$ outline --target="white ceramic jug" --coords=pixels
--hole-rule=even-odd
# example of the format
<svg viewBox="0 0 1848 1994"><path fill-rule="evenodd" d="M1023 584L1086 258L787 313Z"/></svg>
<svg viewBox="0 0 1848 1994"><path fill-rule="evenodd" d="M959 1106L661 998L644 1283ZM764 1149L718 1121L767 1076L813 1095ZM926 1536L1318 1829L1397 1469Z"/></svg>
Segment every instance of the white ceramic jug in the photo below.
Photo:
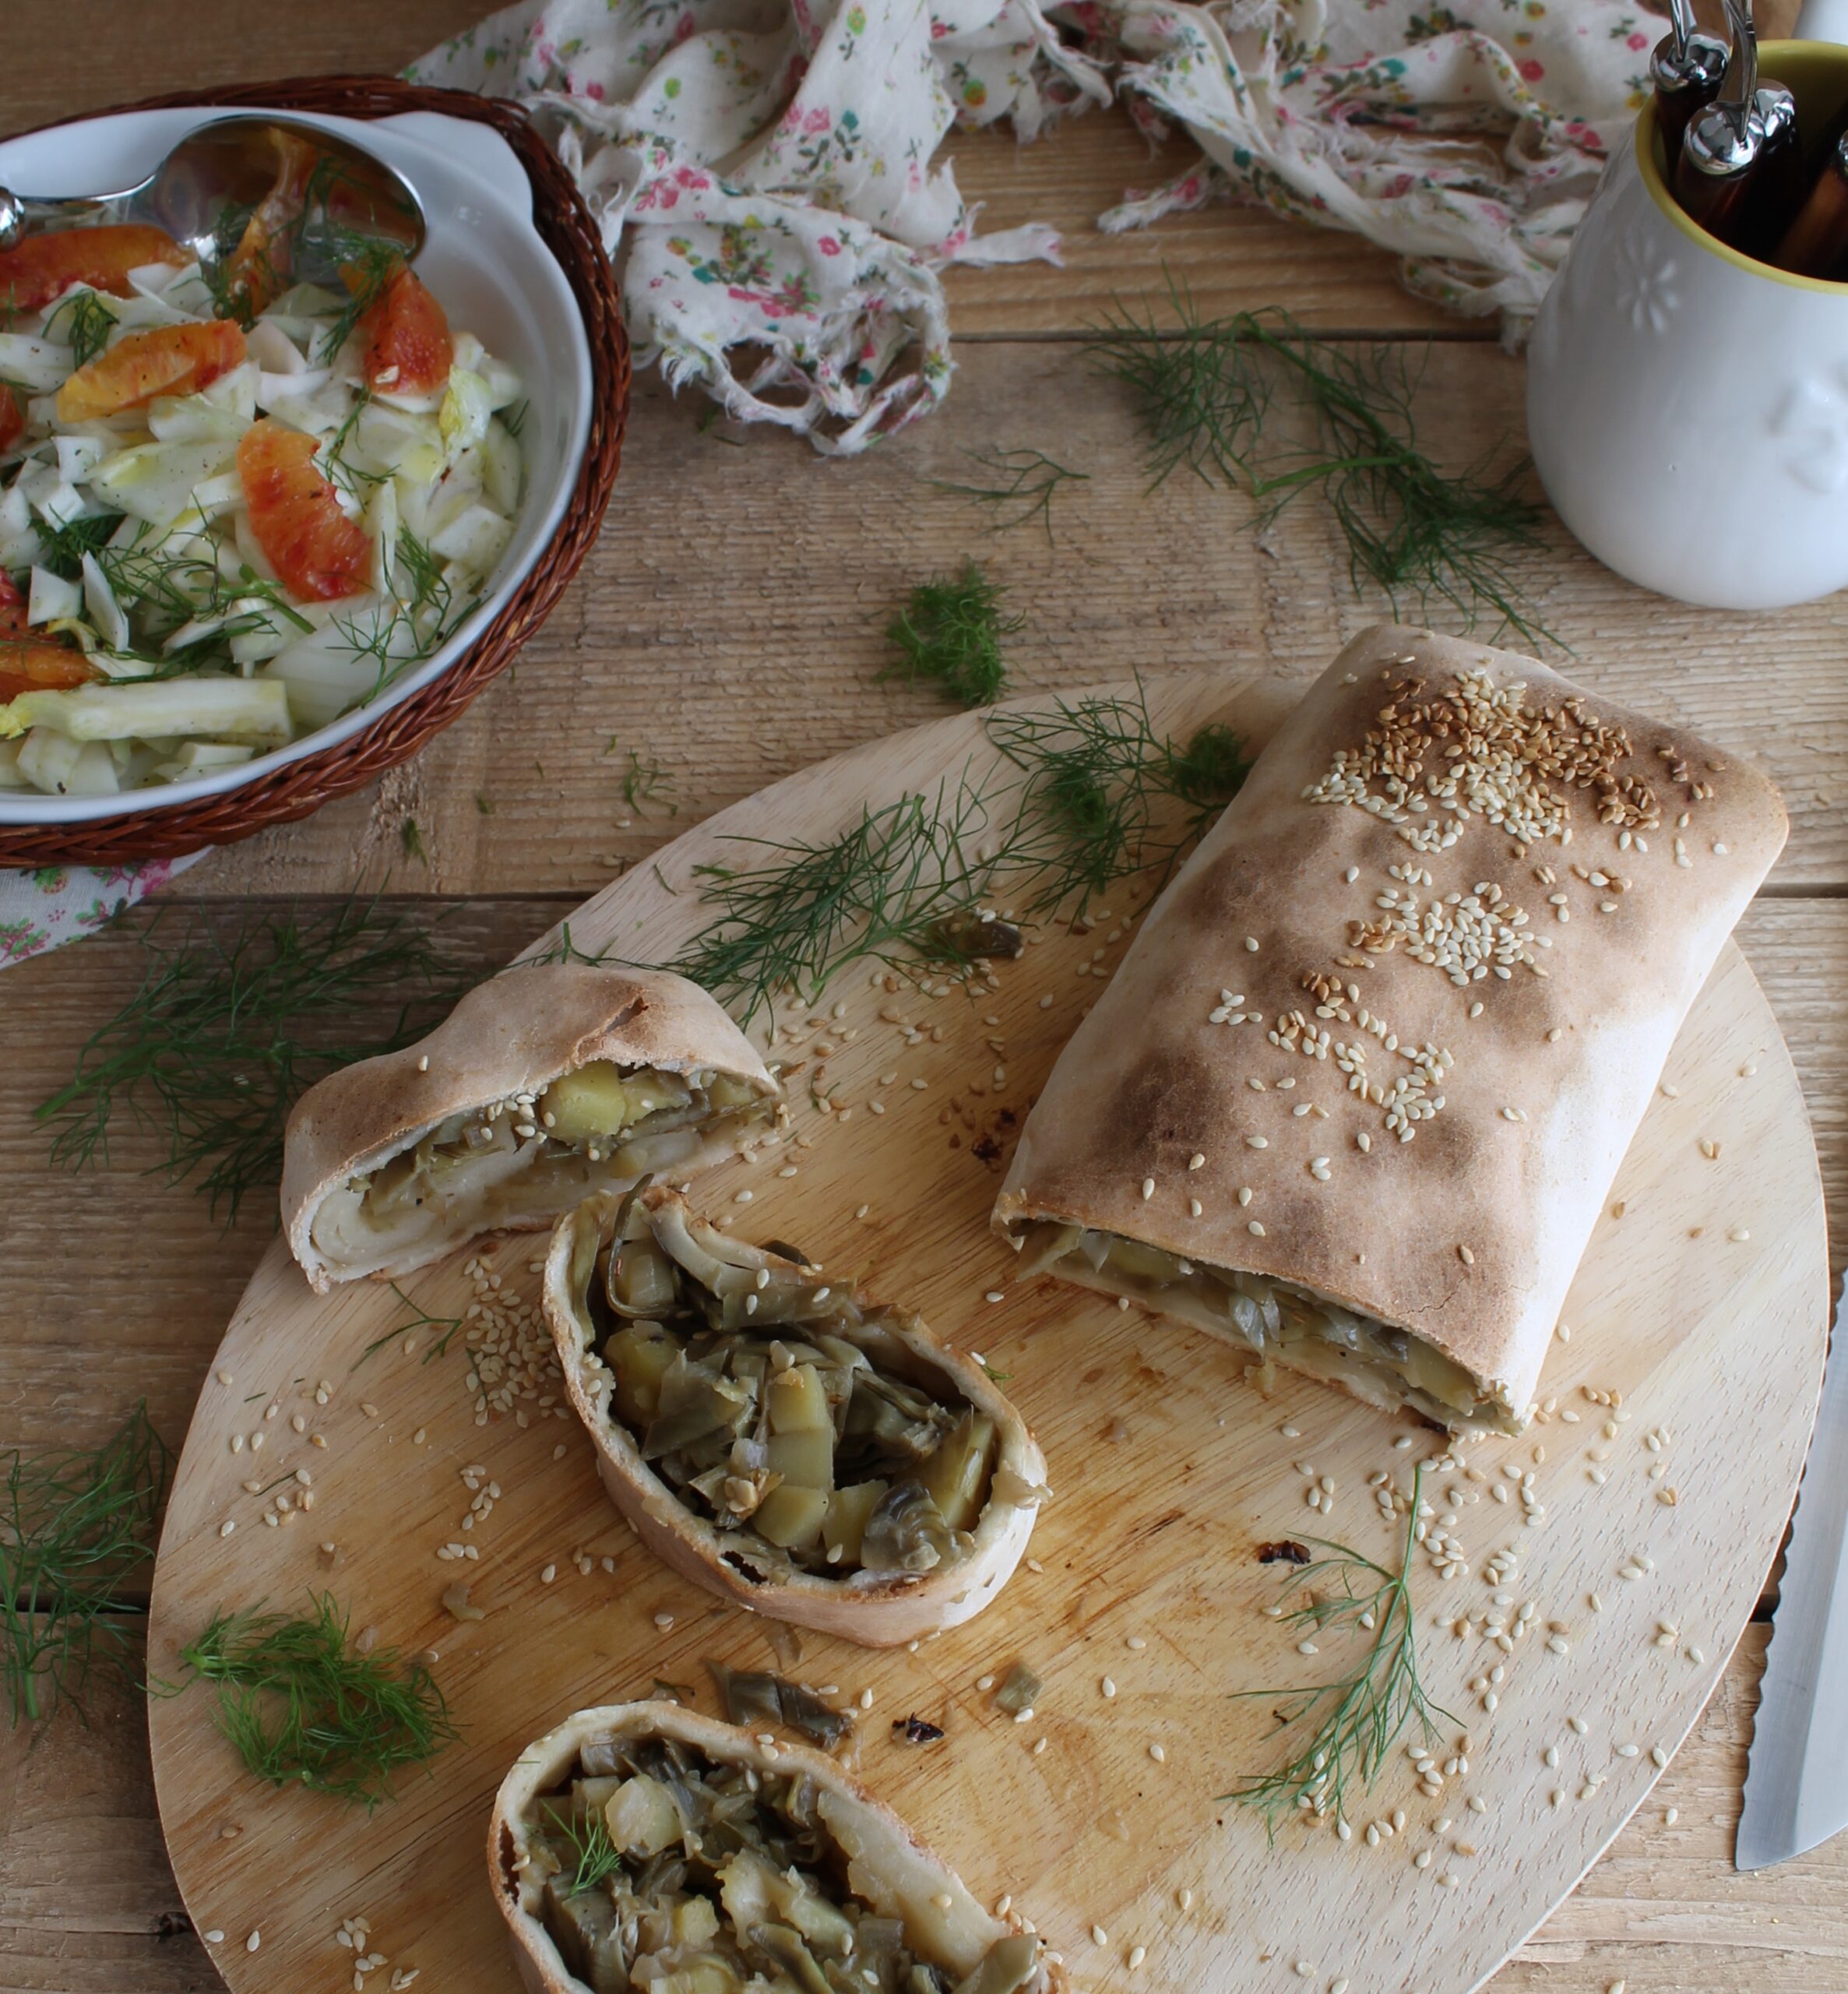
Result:
<svg viewBox="0 0 1848 1994"><path fill-rule="evenodd" d="M1529 349L1528 423L1531 453L1549 498L1572 531L1596 558L1634 582L1691 603L1744 610L1784 606L1848 587L1848 285L1798 277L1762 264L1720 244L1688 220L1664 183L1652 111L1644 110L1629 143L1614 157L1537 318ZM1848 0L1808 0L1798 23L1799 40L1762 45L1759 77L1791 85L1811 131L1848 97Z"/></svg>

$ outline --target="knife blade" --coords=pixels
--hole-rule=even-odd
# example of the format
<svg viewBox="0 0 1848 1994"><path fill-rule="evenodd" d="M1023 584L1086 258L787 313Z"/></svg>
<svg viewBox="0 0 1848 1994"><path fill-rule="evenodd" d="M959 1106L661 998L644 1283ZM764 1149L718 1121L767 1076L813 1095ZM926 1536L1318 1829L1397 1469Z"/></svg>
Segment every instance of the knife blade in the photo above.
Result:
<svg viewBox="0 0 1848 1994"><path fill-rule="evenodd" d="M1811 1443L1800 1487L1757 1712L1735 1849L1735 1866L1742 1872L1763 1869L1811 1849L1848 1825L1848 1284L1844 1286Z"/></svg>

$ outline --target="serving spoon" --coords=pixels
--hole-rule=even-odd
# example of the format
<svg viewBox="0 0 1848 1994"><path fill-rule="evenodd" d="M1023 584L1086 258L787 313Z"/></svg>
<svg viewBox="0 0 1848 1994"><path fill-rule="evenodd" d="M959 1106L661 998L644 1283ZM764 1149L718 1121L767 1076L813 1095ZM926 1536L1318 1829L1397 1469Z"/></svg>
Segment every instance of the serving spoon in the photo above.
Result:
<svg viewBox="0 0 1848 1994"><path fill-rule="evenodd" d="M284 137L304 142L318 155L312 174L329 196L336 193L343 225L360 233L398 242L409 261L421 249L427 232L426 218L414 190L392 167L352 141L317 125L265 114L240 114L213 119L189 131L149 175L118 192L93 196L56 196L19 194L0 186L0 252L12 248L30 224L75 224L111 213L112 218L152 222L207 262L224 252L220 229L227 210L255 207L273 190L285 159Z"/></svg>

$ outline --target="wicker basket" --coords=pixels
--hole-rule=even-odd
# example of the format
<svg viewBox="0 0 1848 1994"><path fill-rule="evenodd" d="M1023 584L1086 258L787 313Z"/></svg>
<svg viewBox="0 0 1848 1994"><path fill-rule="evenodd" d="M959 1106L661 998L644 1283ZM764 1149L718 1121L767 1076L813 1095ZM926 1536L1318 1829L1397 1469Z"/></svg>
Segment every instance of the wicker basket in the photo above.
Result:
<svg viewBox="0 0 1848 1994"><path fill-rule="evenodd" d="M614 277L596 224L568 174L517 105L460 91L412 86L385 76L311 77L158 97L117 107L132 111L181 106L261 106L365 118L426 110L489 124L510 144L533 185L535 226L561 266L582 310L593 358L594 390L586 452L563 523L531 571L466 653L438 678L346 741L301 758L227 794L166 807L159 805L87 823L0 826L0 866L61 862L103 864L177 855L247 837L274 824L297 820L405 761L466 708L478 692L505 667L551 610L596 540L617 476L630 397L631 355Z"/></svg>

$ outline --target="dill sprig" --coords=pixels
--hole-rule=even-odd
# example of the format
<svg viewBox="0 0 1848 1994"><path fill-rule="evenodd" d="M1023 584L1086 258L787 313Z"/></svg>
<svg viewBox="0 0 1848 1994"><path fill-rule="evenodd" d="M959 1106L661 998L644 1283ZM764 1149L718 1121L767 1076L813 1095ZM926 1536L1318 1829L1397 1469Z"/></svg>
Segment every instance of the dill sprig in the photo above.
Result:
<svg viewBox="0 0 1848 1994"><path fill-rule="evenodd" d="M445 1355L453 1338L463 1325L462 1318L439 1318L431 1315L405 1292L395 1281L389 1284L402 1307L410 1312L412 1319L399 1323L368 1344L350 1369L355 1371L382 1347L424 1327L441 1329L444 1333L422 1351L423 1364Z"/></svg>
<svg viewBox="0 0 1848 1994"><path fill-rule="evenodd" d="M42 548L37 563L62 579L72 581L79 577L84 554L98 555L123 520L123 514L110 513L55 523L40 516L33 528Z"/></svg>
<svg viewBox="0 0 1848 1994"><path fill-rule="evenodd" d="M397 243L329 225L317 245L337 264L349 293L346 303L330 322L323 336L317 358L323 365L333 361L406 262L403 248Z"/></svg>
<svg viewBox="0 0 1848 1994"><path fill-rule="evenodd" d="M1491 479L1486 458L1460 473L1445 473L1417 444L1413 404L1418 376L1403 343L1350 344L1314 339L1281 312L1242 312L1216 321L1200 319L1184 287L1170 285L1180 329L1169 332L1119 306L1089 343L1093 364L1135 394L1147 430L1146 467L1157 484L1181 467L1244 491L1259 504L1258 524L1268 523L1302 491L1320 490L1332 512L1346 547L1352 586L1376 585L1396 607L1403 594L1427 611L1434 600L1449 604L1470 628L1492 611L1496 637L1510 630L1531 645L1550 634L1533 618L1509 562L1519 550L1539 546L1540 509L1520 492L1526 460ZM1282 386L1310 419L1311 441L1291 442L1267 435L1265 425Z"/></svg>
<svg viewBox="0 0 1848 1994"><path fill-rule="evenodd" d="M218 1725L254 1774L276 1785L297 1784L371 1807L390 1795L392 1777L400 1767L424 1763L459 1735L438 1684L422 1662L402 1661L395 1650L375 1647L362 1654L348 1640L348 1617L329 1595L310 1596L311 1612L295 1617L259 1611L216 1614L198 1639L181 1651L181 1661L198 1679L216 1684Z"/></svg>
<svg viewBox="0 0 1848 1994"><path fill-rule="evenodd" d="M50 313L44 323L44 336L64 341L70 346L74 367L81 368L102 352L118 321L118 314L93 289L84 288L75 290Z"/></svg>
<svg viewBox="0 0 1848 1994"><path fill-rule="evenodd" d="M65 1450L30 1460L16 1450L0 1485L0 1671L12 1724L34 1722L66 1700L79 1709L92 1670L101 1665L132 1682L134 1636L121 1593L153 1551L156 1522L167 1488L172 1457L149 1420L143 1400L114 1436L93 1451Z"/></svg>
<svg viewBox="0 0 1848 1994"><path fill-rule="evenodd" d="M1001 640L1024 626L1024 616L1005 617L1001 614L1001 589L987 578L973 559L968 559L959 576L936 577L913 588L906 607L888 624L885 635L900 652L900 660L881 671L882 679L902 675L909 684L924 678L936 682L947 696L966 708L992 703L1005 691L1008 679Z"/></svg>
<svg viewBox="0 0 1848 1994"><path fill-rule="evenodd" d="M938 489L967 498L990 509L995 531L1005 531L1038 519L1044 528L1049 547L1054 544L1051 502L1060 487L1065 483L1089 481L1089 474L1069 470L1035 449L1020 447L964 453L978 467L991 474L994 481L987 485L935 479L928 481Z"/></svg>
<svg viewBox="0 0 1848 1994"><path fill-rule="evenodd" d="M1307 1588L1305 1603L1280 1616L1282 1625L1310 1635L1364 1632L1370 1639L1352 1674L1301 1691L1268 1689L1241 1693L1273 1700L1280 1732L1313 1723L1307 1742L1277 1771L1251 1777L1221 1799L1254 1809L1265 1816L1269 1831L1299 1811L1345 1820L1350 1787L1371 1788L1391 1750L1408 1727L1415 1725L1427 1742L1435 1734L1433 1715L1459 1721L1428 1700L1420 1676L1410 1582L1421 1496L1421 1467L1414 1474L1403 1549L1396 1568L1389 1569L1345 1546L1315 1538L1306 1541L1327 1554L1289 1573L1287 1585ZM1322 1594L1317 1586L1339 1580L1339 1594Z"/></svg>
<svg viewBox="0 0 1848 1994"><path fill-rule="evenodd" d="M639 814L646 815L649 805L656 804L664 806L668 816L678 816L680 805L674 798L674 784L664 770L651 759L645 761L639 751L632 747L627 752L627 761L621 781L621 792L625 805ZM614 736L605 753L614 753L618 744Z"/></svg>
<svg viewBox="0 0 1848 1994"><path fill-rule="evenodd" d="M571 1820L548 1806L545 1811L560 1837L567 1844L575 1859L574 1874L565 1894L571 1898L597 1886L622 1866L623 1857L613 1844L600 1811L593 1808L586 1817L584 1827L580 1830Z"/></svg>
<svg viewBox="0 0 1848 1994"><path fill-rule="evenodd" d="M969 967L981 935L968 918L1006 885L1019 886L1036 915L1081 919L1095 896L1124 876L1153 871L1164 880L1241 784L1247 766L1237 737L1213 723L1178 744L1156 731L1140 689L1134 699L1061 700L1049 713L991 714L985 727L1008 768L1001 778L978 787L969 773L862 814L847 830L822 842L733 839L755 862L697 866L693 874L716 917L668 966L726 999L741 999L745 1023L786 989L811 1002L840 969L868 959L904 974Z"/></svg>
<svg viewBox="0 0 1848 1994"><path fill-rule="evenodd" d="M144 522L138 522L127 541L111 544L126 516L111 513L58 524L40 519L34 525L44 550L40 563L68 580L77 578L85 555L92 556L121 606L143 610L151 642L162 646L161 653L147 659L154 677L171 676L198 668L202 646L223 646L243 634L272 634L283 625L307 634L315 625L290 603L280 585L260 577L245 562L227 576L213 552L163 544ZM178 643L188 626L195 626L197 633Z"/></svg>
<svg viewBox="0 0 1848 1994"><path fill-rule="evenodd" d="M152 960L139 989L82 1048L72 1078L34 1109L36 1119L55 1128L51 1161L79 1169L107 1158L111 1125L123 1113L164 1136L166 1154L158 1165L172 1182L201 1172L198 1187L233 1221L246 1193L277 1178L285 1120L296 1097L321 1075L358 1059L398 1048L419 1037L466 985L460 966L439 953L425 928L372 897L354 896L329 911L299 920L294 914L247 916L228 935L200 921L173 947L163 941L160 916L132 931Z"/></svg>
<svg viewBox="0 0 1848 1994"><path fill-rule="evenodd" d="M985 722L989 740L1023 775L1014 820L1002 851L1008 868L1038 875L1028 905L1037 914L1082 918L1093 897L1127 875L1154 870L1162 883L1241 787L1248 767L1240 738L1221 723L1208 724L1181 745L1155 731L1139 683L1135 699L1090 698L1058 703L1051 712L997 712ZM1174 805L1185 806L1177 821Z"/></svg>
<svg viewBox="0 0 1848 1994"><path fill-rule="evenodd" d="M966 911L993 876L992 862L973 856L973 840L988 822L987 809L966 778L929 796L914 793L875 810L863 808L860 819L833 838L819 843L739 838L730 841L761 854L762 862L741 870L709 864L693 868L706 901L720 911L670 966L722 998L743 997L747 1021L787 987L811 1002L836 972L854 962L869 960L909 970L954 952L945 925Z"/></svg>

